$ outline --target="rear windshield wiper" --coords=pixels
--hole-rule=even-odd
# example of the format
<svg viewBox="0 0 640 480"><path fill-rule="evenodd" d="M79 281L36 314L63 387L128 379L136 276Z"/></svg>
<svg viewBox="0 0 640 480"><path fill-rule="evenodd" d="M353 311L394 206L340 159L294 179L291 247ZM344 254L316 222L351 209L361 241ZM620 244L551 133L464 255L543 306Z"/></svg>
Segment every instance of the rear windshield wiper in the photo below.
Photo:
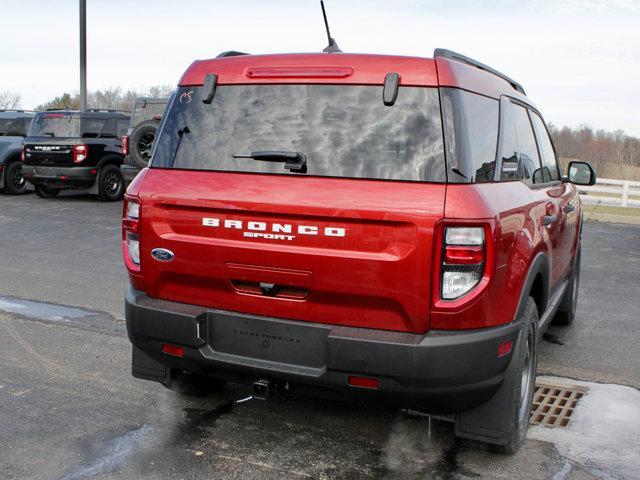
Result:
<svg viewBox="0 0 640 480"><path fill-rule="evenodd" d="M185 134L189 134L190 133L190 129L186 126L177 131L177 136L178 134L179 139L175 148L173 158L173 162L175 162L175 159L178 153L178 151L181 145L181 143Z"/></svg>
<svg viewBox="0 0 640 480"><path fill-rule="evenodd" d="M292 151L253 151L248 154L237 154L233 155L233 158L249 158L260 161L277 162L285 163L284 167L292 172L301 173L307 173L306 157L303 153Z"/></svg>

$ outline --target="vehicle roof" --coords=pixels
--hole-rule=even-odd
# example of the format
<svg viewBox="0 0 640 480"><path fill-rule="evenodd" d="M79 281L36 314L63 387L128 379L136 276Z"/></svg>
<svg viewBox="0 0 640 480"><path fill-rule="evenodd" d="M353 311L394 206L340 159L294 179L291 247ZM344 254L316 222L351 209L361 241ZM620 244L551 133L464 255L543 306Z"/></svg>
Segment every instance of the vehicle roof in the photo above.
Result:
<svg viewBox="0 0 640 480"><path fill-rule="evenodd" d="M4 119L9 118L31 118L34 116L34 112L30 111L22 110L8 110L0 109L0 118Z"/></svg>
<svg viewBox="0 0 640 480"><path fill-rule="evenodd" d="M196 86L203 85L206 74L216 74L218 85L247 84L328 84L383 85L386 74L392 72L400 74L400 86L418 86L433 87L442 86L460 88L495 98L506 95L531 103L526 96L519 92L506 80L486 71L456 60L440 57L434 58L365 54L333 53L308 53L302 54L242 55L195 61L190 65L180 80L178 86Z"/></svg>
<svg viewBox="0 0 640 480"><path fill-rule="evenodd" d="M113 111L82 111L78 110L58 109L51 109L51 110L35 112L38 115L54 114L57 113L79 115L86 118L102 118L106 117L111 118L113 117L130 118L130 113L119 111L111 110Z"/></svg>

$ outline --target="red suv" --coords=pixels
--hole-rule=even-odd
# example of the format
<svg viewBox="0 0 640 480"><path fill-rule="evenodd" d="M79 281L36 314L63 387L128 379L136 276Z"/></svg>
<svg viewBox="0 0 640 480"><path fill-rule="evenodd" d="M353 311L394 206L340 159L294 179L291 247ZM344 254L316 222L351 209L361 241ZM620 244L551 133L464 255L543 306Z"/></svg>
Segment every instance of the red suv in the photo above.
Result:
<svg viewBox="0 0 640 480"><path fill-rule="evenodd" d="M331 53L251 56L235 52L192 64L184 74L162 120L150 164L129 187L123 214L123 250L131 285L126 295L126 320L133 351L133 376L159 382L183 393L201 395L217 391L228 381L253 383L258 398L279 390L311 387L366 401L381 401L442 416L453 421L457 435L498 445L500 450L513 453L524 441L532 402L539 337L553 318L569 324L575 315L579 279L582 209L574 183L593 184L596 174L587 163L573 162L564 178L542 117L517 82L485 65L450 51L438 49L432 58Z"/></svg>

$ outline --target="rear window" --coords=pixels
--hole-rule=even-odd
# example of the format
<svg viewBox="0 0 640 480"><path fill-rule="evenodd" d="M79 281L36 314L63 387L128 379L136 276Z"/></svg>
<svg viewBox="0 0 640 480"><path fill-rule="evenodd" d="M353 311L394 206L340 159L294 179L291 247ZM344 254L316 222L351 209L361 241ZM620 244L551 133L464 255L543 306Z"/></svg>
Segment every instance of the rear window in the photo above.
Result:
<svg viewBox="0 0 640 480"><path fill-rule="evenodd" d="M8 118L0 119L0 136L20 136L24 137L28 130L29 126L31 122L31 118L21 117L23 118L18 118L10 119Z"/></svg>
<svg viewBox="0 0 640 480"><path fill-rule="evenodd" d="M446 177L438 90L434 88L400 87L397 100L393 106L384 106L381 86L296 85L218 86L212 104L203 104L199 87L183 87L178 90L165 120L153 154L152 167L300 175L285 169L283 163L253 160L249 158L233 158L237 154L246 155L253 151L286 151L303 153L307 160L307 175L435 182L445 182Z"/></svg>
<svg viewBox="0 0 640 480"><path fill-rule="evenodd" d="M36 115L29 130L29 136L38 137L42 137L46 136L53 137L72 137L79 136L80 128L80 120L78 115L58 113L45 113Z"/></svg>
<svg viewBox="0 0 640 480"><path fill-rule="evenodd" d="M116 136L117 130L117 119L112 117L82 117L76 113L43 113L36 116L33 121L29 130L29 136L38 137L70 137L93 138L112 138Z"/></svg>

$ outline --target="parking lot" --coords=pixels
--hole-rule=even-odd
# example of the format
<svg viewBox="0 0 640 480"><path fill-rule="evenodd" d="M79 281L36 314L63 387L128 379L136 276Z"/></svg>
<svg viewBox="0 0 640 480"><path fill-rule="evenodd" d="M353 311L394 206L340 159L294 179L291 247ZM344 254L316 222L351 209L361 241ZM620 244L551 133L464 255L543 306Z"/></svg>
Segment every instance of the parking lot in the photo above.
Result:
<svg viewBox="0 0 640 480"><path fill-rule="evenodd" d="M479 450L477 446L454 438L447 423L432 422L430 437L428 419L382 408L295 396L276 397L266 402L233 403L249 395L248 388L230 385L223 393L204 400L182 400L158 384L134 380L130 374L130 351L123 320L123 295L128 279L121 261L120 203L101 203L90 196L66 193L55 199L43 200L32 194L19 197L0 196L0 242L2 249L0 267L0 348L0 478L241 478L583 478L617 478L603 464L582 465L562 458L553 444L530 439L515 456L500 456ZM582 281L577 321L570 327L551 327L541 347L539 373L603 383L612 383L640 388L640 331L637 327L640 299L637 295L640 263L640 226L586 222L583 237Z"/></svg>

